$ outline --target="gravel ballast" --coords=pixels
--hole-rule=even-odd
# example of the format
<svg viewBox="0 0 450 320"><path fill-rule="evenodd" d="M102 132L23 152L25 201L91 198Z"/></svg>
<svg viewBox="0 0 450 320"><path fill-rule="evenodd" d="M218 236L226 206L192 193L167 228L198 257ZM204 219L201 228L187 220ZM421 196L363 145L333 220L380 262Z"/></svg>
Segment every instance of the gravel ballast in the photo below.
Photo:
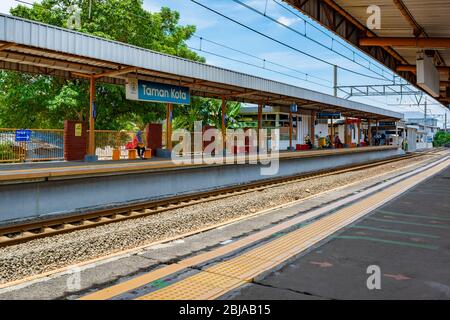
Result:
<svg viewBox="0 0 450 320"><path fill-rule="evenodd" d="M404 160L360 171L331 175L269 188L262 191L257 191L168 211L146 217L118 222L92 228L35 240L0 249L0 283L5 283L56 269L123 250L133 248L211 226L254 213L258 211L307 197L321 192L384 173L388 173L411 164L419 165L424 161L437 158L431 156L425 156L417 158Z"/></svg>

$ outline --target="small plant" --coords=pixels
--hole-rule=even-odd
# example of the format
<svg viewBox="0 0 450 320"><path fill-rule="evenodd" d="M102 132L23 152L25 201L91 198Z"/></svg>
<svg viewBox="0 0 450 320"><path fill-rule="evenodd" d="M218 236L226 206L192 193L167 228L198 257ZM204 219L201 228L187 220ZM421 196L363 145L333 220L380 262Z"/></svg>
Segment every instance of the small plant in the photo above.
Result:
<svg viewBox="0 0 450 320"><path fill-rule="evenodd" d="M4 143L0 143L0 160L15 160L16 158L16 156L14 152L14 147L12 143L6 142L2 142Z"/></svg>

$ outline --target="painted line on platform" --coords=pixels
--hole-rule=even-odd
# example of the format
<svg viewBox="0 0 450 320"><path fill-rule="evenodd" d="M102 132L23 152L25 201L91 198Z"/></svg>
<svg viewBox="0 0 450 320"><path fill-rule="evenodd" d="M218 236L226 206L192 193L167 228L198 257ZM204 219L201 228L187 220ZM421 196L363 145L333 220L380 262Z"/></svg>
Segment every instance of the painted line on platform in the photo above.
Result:
<svg viewBox="0 0 450 320"><path fill-rule="evenodd" d="M74 175L113 173L117 173L138 170L179 169L185 169L227 165L235 165L234 159L238 160L247 159L246 155L239 157L227 157L224 159L233 159L233 163L215 164L212 165L203 163L197 164L178 164L174 163L170 160L162 160L157 162L139 163L135 163L86 165L74 166L38 168L32 169L6 170L3 172L0 171L0 181L16 180L51 177L62 177ZM360 149L350 150L350 149L307 151L301 153L295 152L284 152L279 154L279 159L294 159L311 158L323 156L343 155L350 154L394 150L394 147L365 147ZM247 158L253 160L258 159L258 156L251 156ZM260 158L263 160L268 160L273 158L267 156Z"/></svg>
<svg viewBox="0 0 450 320"><path fill-rule="evenodd" d="M435 220L450 221L450 218L437 217L433 216L427 216L415 214L408 214L395 212L383 210L377 210L377 212L384 214L391 215L408 217L417 218L422 218L424 219Z"/></svg>
<svg viewBox="0 0 450 320"><path fill-rule="evenodd" d="M392 185L385 189L309 224L297 230L287 234L228 260L216 264L201 271L193 276L181 280L164 288L139 297L136 300L191 300L214 299L223 295L229 291L246 283L252 282L255 277L267 271L325 239L337 231L354 222L423 181L450 165L450 159L437 166ZM425 245L414 244L414 245L423 249ZM378 240L391 243L387 240L373 238ZM427 250L434 247L426 246Z"/></svg>
<svg viewBox="0 0 450 320"><path fill-rule="evenodd" d="M124 250L101 257L92 259L65 267L50 271L2 284L0 284L0 293L12 290L15 288L21 288L42 281L48 280L70 273L73 268L79 268L83 270L95 267L99 265L137 254L159 244L167 243L217 228L223 227L269 213L273 211L290 207L312 199L362 183L362 182L376 179L388 174L392 174L398 171L405 170L412 167L417 166L417 162L406 166L372 176L344 185L317 193L298 200L266 209L255 213L243 216L218 224L169 238L164 239L134 248ZM399 175L404 175L404 172Z"/></svg>
<svg viewBox="0 0 450 320"><path fill-rule="evenodd" d="M447 157L436 162L398 177L333 204L335 208L339 207L339 202L349 203L358 199L364 199L341 209L334 213L326 216L304 227L280 237L268 243L243 254L233 259L221 263L205 270L194 276L182 280L162 289L140 297L140 299L181 299L212 299L222 295L232 289L252 280L254 276L270 269L296 254L308 248L389 201L421 182L450 165L450 161ZM189 267L212 260L238 249L242 250L245 245L255 242L257 238L261 239L306 220L306 214L240 240L230 245L201 254L147 274L132 279L82 297L81 300L100 299L109 299ZM330 211L330 206L309 212L317 217L319 212L325 213ZM239 281L227 281L231 278Z"/></svg>
<svg viewBox="0 0 450 320"><path fill-rule="evenodd" d="M381 228L373 227L362 225L354 225L356 226L351 226L348 228L357 229L363 229L367 230L378 231L387 233L391 233L404 235L413 236L419 236L423 237L439 239L440 237L436 235L426 234L422 233L410 232L403 231L390 229Z"/></svg>
<svg viewBox="0 0 450 320"><path fill-rule="evenodd" d="M357 236L350 236L343 235L334 237L336 239L357 240L363 240L367 241L384 243L397 245L411 247L427 249L435 250L439 249L439 247L434 245L423 244L419 244L411 242L399 241L383 239L373 237Z"/></svg>
<svg viewBox="0 0 450 320"><path fill-rule="evenodd" d="M394 223L408 225L420 226L436 228L442 229L446 229L450 230L450 226L446 226L434 225L421 223L409 222L397 220L387 219L376 218L370 217L368 219L375 221L381 222Z"/></svg>

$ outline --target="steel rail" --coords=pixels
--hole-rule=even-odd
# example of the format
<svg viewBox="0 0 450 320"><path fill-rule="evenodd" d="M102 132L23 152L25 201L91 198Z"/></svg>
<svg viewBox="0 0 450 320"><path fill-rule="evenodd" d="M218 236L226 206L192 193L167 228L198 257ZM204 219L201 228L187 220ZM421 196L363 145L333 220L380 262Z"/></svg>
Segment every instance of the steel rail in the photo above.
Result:
<svg viewBox="0 0 450 320"><path fill-rule="evenodd" d="M408 159L415 158L439 151L440 150L434 150L430 152L416 153L404 156L398 156L387 159L376 161L372 161L361 165L340 167L292 176L270 179L222 188L191 194L169 197L163 199L125 206L106 209L91 212L36 221L10 225L0 227L0 247L8 246L24 242L31 240L98 226L110 223L131 219L139 218L197 204L226 198L252 192L259 191L272 187L333 175L362 170L386 164Z"/></svg>

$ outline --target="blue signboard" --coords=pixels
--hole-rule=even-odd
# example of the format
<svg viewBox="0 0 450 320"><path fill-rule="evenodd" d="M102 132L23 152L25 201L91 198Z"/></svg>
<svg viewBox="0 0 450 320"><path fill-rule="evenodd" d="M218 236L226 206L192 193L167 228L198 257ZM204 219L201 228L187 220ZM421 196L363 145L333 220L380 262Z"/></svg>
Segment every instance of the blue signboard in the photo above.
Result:
<svg viewBox="0 0 450 320"><path fill-rule="evenodd" d="M133 79L128 79L126 87L126 97L131 100L146 101L167 103L178 104L190 104L190 89L186 87L164 84L141 80Z"/></svg>
<svg viewBox="0 0 450 320"><path fill-rule="evenodd" d="M16 130L15 139L16 142L29 142L30 140L31 134L31 130Z"/></svg>
<svg viewBox="0 0 450 320"><path fill-rule="evenodd" d="M298 108L297 104L293 103L292 105L291 103L290 110L292 112L297 112Z"/></svg>
<svg viewBox="0 0 450 320"><path fill-rule="evenodd" d="M341 117L341 113L336 113L322 112L318 112L316 115L317 118L324 118L331 119L329 118L335 119L339 119Z"/></svg>

